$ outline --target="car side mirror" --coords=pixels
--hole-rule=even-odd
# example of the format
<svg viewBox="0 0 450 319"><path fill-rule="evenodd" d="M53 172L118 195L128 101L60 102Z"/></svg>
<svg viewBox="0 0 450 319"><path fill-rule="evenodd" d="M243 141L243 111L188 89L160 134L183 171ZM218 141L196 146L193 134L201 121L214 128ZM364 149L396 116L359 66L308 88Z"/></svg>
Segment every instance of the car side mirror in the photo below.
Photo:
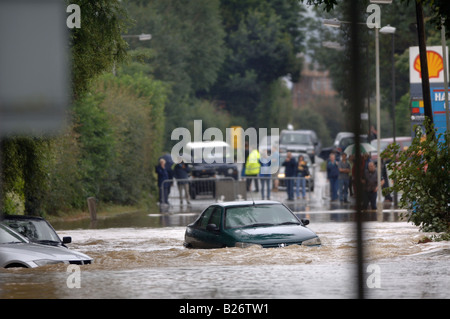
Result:
<svg viewBox="0 0 450 319"><path fill-rule="evenodd" d="M206 230L211 231L219 231L219 228L214 224L208 224L206 228Z"/></svg>
<svg viewBox="0 0 450 319"><path fill-rule="evenodd" d="M310 223L309 219L301 219L301 221L305 227L307 225Z"/></svg>
<svg viewBox="0 0 450 319"><path fill-rule="evenodd" d="M62 242L65 244L71 243L72 242L72 238L69 236L65 236L67 237L63 237Z"/></svg>

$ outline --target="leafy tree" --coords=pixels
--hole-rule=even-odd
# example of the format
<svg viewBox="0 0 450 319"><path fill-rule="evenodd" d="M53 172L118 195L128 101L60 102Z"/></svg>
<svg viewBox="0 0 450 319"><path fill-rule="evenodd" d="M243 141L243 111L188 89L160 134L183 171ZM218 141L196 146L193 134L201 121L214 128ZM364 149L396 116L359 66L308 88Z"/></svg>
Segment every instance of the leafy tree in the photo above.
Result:
<svg viewBox="0 0 450 319"><path fill-rule="evenodd" d="M314 130L318 136L321 140L323 145L331 145L333 141L329 138L330 134L327 127L325 123L324 117L317 112L313 109L307 108L302 109L294 111L293 121L299 128L303 129L307 129Z"/></svg>
<svg viewBox="0 0 450 319"><path fill-rule="evenodd" d="M279 80L271 82L262 93L261 101L258 105L255 113L258 125L264 128L282 128L287 126L287 124L292 123L293 110L292 103L291 92L285 84L283 80L279 78ZM270 135L270 129L268 133Z"/></svg>
<svg viewBox="0 0 450 319"><path fill-rule="evenodd" d="M80 156L78 169L80 170L83 187L83 197L86 198L92 196L99 198L100 190L102 186L112 159L114 143L115 143L112 135L112 131L106 111L99 106L106 97L98 94L89 94L76 102L74 106L75 118L75 132L78 137L78 142L80 146Z"/></svg>
<svg viewBox="0 0 450 319"><path fill-rule="evenodd" d="M3 175L2 184L3 203L7 199L5 195L11 192L17 195L20 199L24 201L24 212L30 215L40 215L42 212L42 207L45 193L48 185L47 180L46 158L48 141L41 138L15 137L2 140L2 171Z"/></svg>
<svg viewBox="0 0 450 319"><path fill-rule="evenodd" d="M447 144L450 140L450 134L448 130L441 142L435 138L434 134L430 135L424 136L422 130L418 129L410 147L406 150L399 150L398 144L391 145L383 152L382 156L387 158L391 162L387 165L392 171L391 177L397 182L386 191L390 192L395 191L401 193L400 205L408 210L406 217L413 223L421 228L424 232L445 232L443 238L450 238L450 208L449 204L450 192L450 153ZM433 125L429 121L424 124L430 127L427 131L434 132Z"/></svg>
<svg viewBox="0 0 450 319"><path fill-rule="evenodd" d="M270 85L283 76L290 76L292 80L296 81L300 72L301 60L296 57L302 48L303 40L301 31L304 9L297 1L286 0L274 1L245 1L223 0L221 6L224 27L227 33L225 40L229 49L218 80L212 89L210 96L215 99L225 102L226 108L233 114L242 115L247 121L247 125L260 126L259 117L254 116L263 105L263 97L267 100L267 94L270 90Z"/></svg>
<svg viewBox="0 0 450 319"><path fill-rule="evenodd" d="M81 16L81 27L71 29L72 76L73 92L75 99L88 90L90 81L101 74L106 70L112 70L115 64L119 63L125 59L127 45L122 36L126 31L131 22L128 18L127 14L120 0L66 0L68 4L76 4L80 6Z"/></svg>
<svg viewBox="0 0 450 319"><path fill-rule="evenodd" d="M80 171L80 160L81 146L78 142L79 135L76 134L72 123L61 135L49 141L49 154L47 163L48 171L48 190L45 196L44 208L46 213L52 215L56 215L60 212L64 212L72 208L80 209L86 206L86 190L83 183L84 172Z"/></svg>
<svg viewBox="0 0 450 319"><path fill-rule="evenodd" d="M104 110L111 125L114 142L112 151L111 164L107 169L107 173L103 181L100 198L107 202L136 205L147 201L151 192L157 193L155 188L156 182L154 174L154 166L162 151L164 138L163 134L165 121L164 108L167 99L166 92L166 85L159 81L153 80L141 74L125 75L116 77L108 76L103 77L96 87L96 93L105 97L100 104L100 108Z"/></svg>
<svg viewBox="0 0 450 319"><path fill-rule="evenodd" d="M125 31L129 21L120 0L66 0L66 4L77 4L81 7L82 23L81 28L71 29L70 40L70 47L72 59L72 78L73 100L78 99L87 92L91 80L106 70L112 70L114 63L122 61L126 54L126 45L121 36ZM5 182L2 186L4 195L12 192L17 194L19 198L24 200L25 212L32 215L43 214L45 195L48 191L50 180L49 173L55 168L50 165L53 159L52 146L54 141L48 138L40 137L33 138L27 137L11 136L2 140L2 177ZM86 146L90 143L85 140Z"/></svg>
<svg viewBox="0 0 450 319"><path fill-rule="evenodd" d="M131 17L136 20L136 24L129 30L129 34L152 33L152 39L148 41L129 40L130 46L134 51L133 67L138 69L137 61L144 63L140 67L146 69L145 74L150 75L155 79L169 84L168 98L165 108L166 123L164 135L167 147L171 146L170 136L173 129L177 127L185 127L189 125L190 115L193 110L193 106L198 104L197 98L203 98L217 78L218 72L222 65L225 55L226 49L223 41L225 34L222 27L218 0L189 0L149 1L127 0L125 4ZM129 66L123 68L124 72L129 74ZM138 57L136 53L144 53Z"/></svg>

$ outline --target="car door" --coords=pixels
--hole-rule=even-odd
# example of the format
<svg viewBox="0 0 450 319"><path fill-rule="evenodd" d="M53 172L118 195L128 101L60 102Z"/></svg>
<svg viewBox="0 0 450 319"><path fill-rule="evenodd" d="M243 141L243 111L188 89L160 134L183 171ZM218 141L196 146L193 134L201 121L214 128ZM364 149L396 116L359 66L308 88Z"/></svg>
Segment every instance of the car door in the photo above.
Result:
<svg viewBox="0 0 450 319"><path fill-rule="evenodd" d="M198 248L219 248L224 247L224 243L221 240L221 232L222 208L219 206L211 206L204 212L196 224L193 231L193 237L195 237ZM215 228L207 225L211 225L213 224L217 227Z"/></svg>

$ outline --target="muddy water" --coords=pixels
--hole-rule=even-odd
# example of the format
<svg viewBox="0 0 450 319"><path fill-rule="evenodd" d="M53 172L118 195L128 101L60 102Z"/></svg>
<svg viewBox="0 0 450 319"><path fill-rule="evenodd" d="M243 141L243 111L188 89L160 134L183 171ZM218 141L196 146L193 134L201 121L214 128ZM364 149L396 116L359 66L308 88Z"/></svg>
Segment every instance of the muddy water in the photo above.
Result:
<svg viewBox="0 0 450 319"><path fill-rule="evenodd" d="M82 266L77 274L81 288L71 288L68 279L71 274L65 265L48 266L36 269L16 269L0 270L0 298L226 298L355 298L355 249L356 245L354 224L350 222L313 222L308 226L322 238L323 247L309 247L293 246L275 249L249 248L245 249L233 248L206 250L187 249L182 246L185 227L181 225L161 227L131 227L65 230L58 232L62 236L72 236L73 242L69 248L86 253L95 259L94 264ZM372 221L365 224L366 286L366 296L370 298L450 298L450 244L444 242L416 244L422 235L414 225L398 221ZM192 219L196 216L187 215L183 218ZM146 216L150 219L161 217L155 216Z"/></svg>

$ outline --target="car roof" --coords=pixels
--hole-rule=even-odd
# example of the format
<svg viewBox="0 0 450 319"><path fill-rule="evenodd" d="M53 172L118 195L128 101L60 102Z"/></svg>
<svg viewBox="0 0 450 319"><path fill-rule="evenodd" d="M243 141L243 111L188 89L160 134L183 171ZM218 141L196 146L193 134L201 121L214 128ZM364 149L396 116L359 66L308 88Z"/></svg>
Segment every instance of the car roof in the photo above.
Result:
<svg viewBox="0 0 450 319"><path fill-rule="evenodd" d="M13 215L3 214L0 220L2 219L6 219L13 220L11 219L20 220L45 220L44 218L36 216L17 215Z"/></svg>
<svg viewBox="0 0 450 319"><path fill-rule="evenodd" d="M231 146L227 143L223 141L200 141L198 142L188 142L185 146L192 149L199 148L220 147L229 147Z"/></svg>
<svg viewBox="0 0 450 319"><path fill-rule="evenodd" d="M412 140L412 137L406 136L399 136L401 137L396 137L396 141L407 141ZM394 138L392 137L388 137L390 138L383 138L379 140L381 141L392 141L393 143Z"/></svg>
<svg viewBox="0 0 450 319"><path fill-rule="evenodd" d="M312 130L282 130L281 134L282 133L286 133L303 134L309 134L314 133L312 134L316 133Z"/></svg>
<svg viewBox="0 0 450 319"><path fill-rule="evenodd" d="M213 205L225 207L238 206L247 206L255 204L255 205L268 204L281 204L281 203L277 201L265 200L256 200L254 201L248 200L244 201L236 201L222 202L218 202L211 205L212 207Z"/></svg>

